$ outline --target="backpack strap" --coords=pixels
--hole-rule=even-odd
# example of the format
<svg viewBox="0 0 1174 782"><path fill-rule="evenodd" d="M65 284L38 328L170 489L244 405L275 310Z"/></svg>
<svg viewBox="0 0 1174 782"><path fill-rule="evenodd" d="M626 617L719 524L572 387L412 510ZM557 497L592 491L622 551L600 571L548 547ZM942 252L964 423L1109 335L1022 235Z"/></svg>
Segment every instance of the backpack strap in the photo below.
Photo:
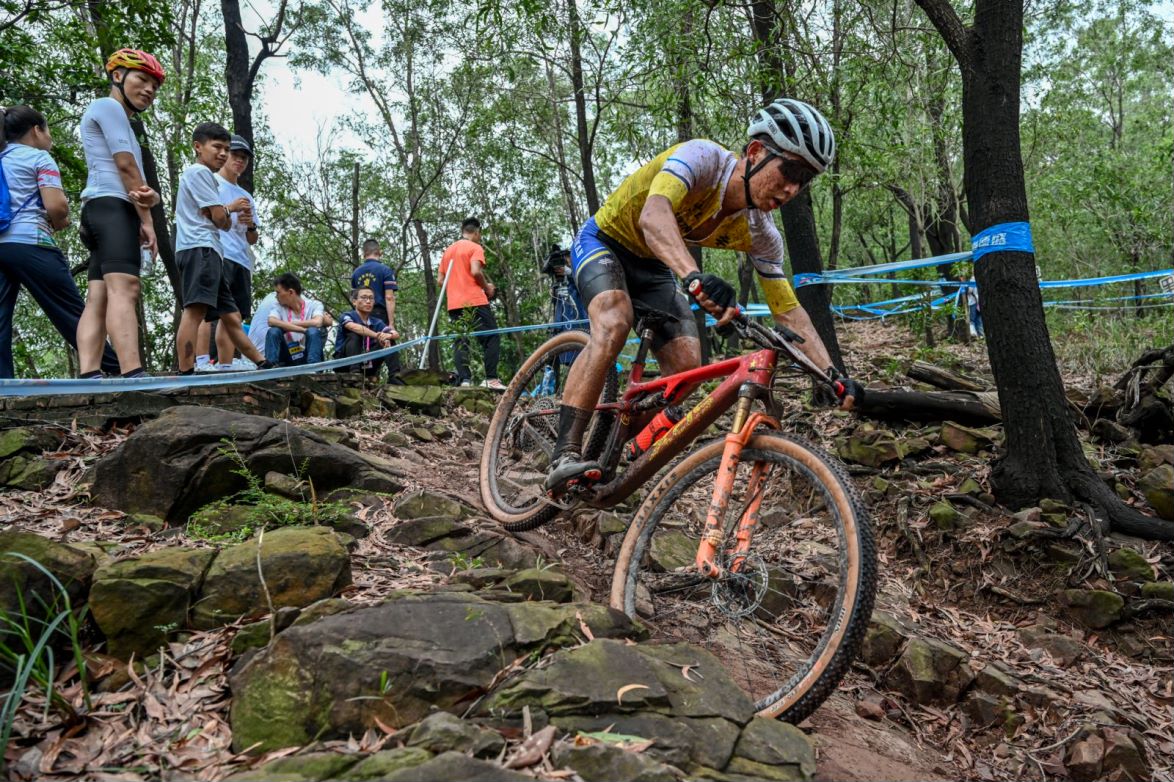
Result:
<svg viewBox="0 0 1174 782"><path fill-rule="evenodd" d="M41 198L38 185L33 191L27 199L16 209L10 214L10 223L23 211L30 205L35 198L41 201ZM0 161L13 150L9 147L0 153ZM2 168L0 168L0 176L3 176ZM43 207L43 200L41 204Z"/></svg>

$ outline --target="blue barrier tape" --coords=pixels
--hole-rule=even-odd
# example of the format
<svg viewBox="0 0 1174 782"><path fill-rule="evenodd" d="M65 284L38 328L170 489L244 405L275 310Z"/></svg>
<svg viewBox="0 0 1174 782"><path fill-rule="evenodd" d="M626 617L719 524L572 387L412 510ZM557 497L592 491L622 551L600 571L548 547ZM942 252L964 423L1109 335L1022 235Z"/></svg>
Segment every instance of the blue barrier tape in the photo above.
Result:
<svg viewBox="0 0 1174 782"><path fill-rule="evenodd" d="M793 281L796 287L830 280L845 276L851 276L878 275L913 269L942 265L971 259L971 253L968 251L912 260L892 262L864 267L856 267L826 271L821 274L794 274Z"/></svg>
<svg viewBox="0 0 1174 782"><path fill-rule="evenodd" d="M48 396L62 394L98 394L137 391L157 391L188 387L241 384L317 373L380 359L398 352L433 341L454 340L464 336L475 337L549 329L553 327L572 327L589 323L586 319L576 321L519 326L471 332L467 335L455 334L436 335L430 338L422 337L357 356L330 360L318 363L239 372L213 372L197 374L134 378L75 379L0 379L0 397L15 396Z"/></svg>
<svg viewBox="0 0 1174 782"><path fill-rule="evenodd" d="M1011 222L993 225L981 231L971 239L973 260L976 264L985 255L994 252L1020 252L1034 254L1030 222Z"/></svg>

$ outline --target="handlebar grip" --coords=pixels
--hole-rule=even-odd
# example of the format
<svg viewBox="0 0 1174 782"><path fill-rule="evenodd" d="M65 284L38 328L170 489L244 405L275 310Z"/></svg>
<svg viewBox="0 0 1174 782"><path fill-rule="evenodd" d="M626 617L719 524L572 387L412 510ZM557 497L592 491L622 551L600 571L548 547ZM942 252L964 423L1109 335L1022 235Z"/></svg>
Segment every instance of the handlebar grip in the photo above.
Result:
<svg viewBox="0 0 1174 782"><path fill-rule="evenodd" d="M701 288L701 281L694 279L689 285L687 289L691 295L695 296Z"/></svg>

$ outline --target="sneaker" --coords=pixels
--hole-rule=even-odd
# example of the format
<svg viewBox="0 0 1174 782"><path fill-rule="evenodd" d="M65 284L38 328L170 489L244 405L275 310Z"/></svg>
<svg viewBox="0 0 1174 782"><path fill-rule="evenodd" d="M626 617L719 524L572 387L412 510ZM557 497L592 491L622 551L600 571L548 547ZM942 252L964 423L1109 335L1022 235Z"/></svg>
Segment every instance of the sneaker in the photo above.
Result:
<svg viewBox="0 0 1174 782"><path fill-rule="evenodd" d="M197 363L194 367L194 371L200 373L209 373L219 371L215 363L207 362L205 363Z"/></svg>
<svg viewBox="0 0 1174 782"><path fill-rule="evenodd" d="M497 378L491 378L482 382L479 386L496 391L505 391L508 387Z"/></svg>
<svg viewBox="0 0 1174 782"><path fill-rule="evenodd" d="M602 469L598 462L583 460L579 454L571 452L565 454L554 462L544 482L544 487L551 496L559 496L572 486L580 482L591 482L598 481L602 476Z"/></svg>
<svg viewBox="0 0 1174 782"><path fill-rule="evenodd" d="M468 380L465 380L460 382L459 387L463 388L472 387L472 382Z"/></svg>

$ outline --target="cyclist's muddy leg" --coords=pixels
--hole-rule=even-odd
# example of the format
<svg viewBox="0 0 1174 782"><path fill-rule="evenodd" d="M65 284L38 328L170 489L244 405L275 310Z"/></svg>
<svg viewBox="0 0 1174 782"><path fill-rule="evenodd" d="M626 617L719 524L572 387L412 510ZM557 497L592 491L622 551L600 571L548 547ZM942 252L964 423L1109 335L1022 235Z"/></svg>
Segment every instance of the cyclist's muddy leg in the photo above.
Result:
<svg viewBox="0 0 1174 782"><path fill-rule="evenodd" d="M608 368L613 365L625 342L632 327L634 317L631 301L627 293L621 290L610 290L598 294L592 299L588 309L590 320L590 338L587 346L574 361L564 384L563 405L585 410L592 410L598 402Z"/></svg>
<svg viewBox="0 0 1174 782"><path fill-rule="evenodd" d="M654 351L662 376L684 372L700 366L700 342L698 338L693 336L679 336L667 342ZM688 387L687 393L691 393L697 386Z"/></svg>

